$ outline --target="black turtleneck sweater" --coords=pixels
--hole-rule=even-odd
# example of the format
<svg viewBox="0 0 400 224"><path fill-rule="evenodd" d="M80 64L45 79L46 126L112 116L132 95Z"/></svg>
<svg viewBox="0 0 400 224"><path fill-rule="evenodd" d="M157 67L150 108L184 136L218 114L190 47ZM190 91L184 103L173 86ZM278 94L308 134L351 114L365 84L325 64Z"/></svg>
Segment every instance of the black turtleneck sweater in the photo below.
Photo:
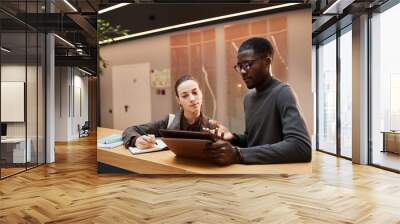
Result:
<svg viewBox="0 0 400 224"><path fill-rule="evenodd" d="M294 94L289 85L283 83L275 79L273 79L266 84L265 88L259 91L253 89L246 95L244 100L245 120L245 133L242 135L235 134L235 138L232 141L233 144L242 147L243 163L248 164L290 163L295 162L307 162L311 161L311 141L303 118L301 114Z"/></svg>

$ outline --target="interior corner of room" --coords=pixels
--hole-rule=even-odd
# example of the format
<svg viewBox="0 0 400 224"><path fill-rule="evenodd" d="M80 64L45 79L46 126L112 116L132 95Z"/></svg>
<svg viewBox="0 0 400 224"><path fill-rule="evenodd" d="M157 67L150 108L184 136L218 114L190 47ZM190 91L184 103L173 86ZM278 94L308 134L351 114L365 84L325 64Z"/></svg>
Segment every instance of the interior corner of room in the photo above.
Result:
<svg viewBox="0 0 400 224"><path fill-rule="evenodd" d="M55 162L55 144L64 144L95 133L97 120L96 115L97 75L97 42L92 38L96 36L96 28L97 9L92 7L98 5L93 1L87 1L76 5L66 1L54 1L43 0L39 1L0 1L0 38L1 54L0 58L1 104L0 108L1 112L0 177L2 179L38 166L43 164Z"/></svg>

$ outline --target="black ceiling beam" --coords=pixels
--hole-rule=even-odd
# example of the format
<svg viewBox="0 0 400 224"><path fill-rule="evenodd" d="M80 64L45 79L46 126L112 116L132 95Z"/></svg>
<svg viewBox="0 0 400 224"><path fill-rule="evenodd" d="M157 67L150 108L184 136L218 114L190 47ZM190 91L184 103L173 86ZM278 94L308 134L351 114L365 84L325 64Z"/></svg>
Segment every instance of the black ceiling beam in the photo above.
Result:
<svg viewBox="0 0 400 224"><path fill-rule="evenodd" d="M87 56L95 58L97 58L97 48L89 47L81 47L77 48L82 50L81 51L83 55L78 55L77 49L75 48L60 47L56 47L55 49L56 53L56 56L71 56L71 52L73 55L83 56Z"/></svg>
<svg viewBox="0 0 400 224"><path fill-rule="evenodd" d="M26 14L17 14L18 18L38 30L42 32L84 32L87 34L87 38L85 38L85 42L92 46L97 45L97 31L93 24L95 20L95 15L82 16L81 14L77 13L45 13L41 14L33 13ZM85 18L88 17L89 19Z"/></svg>
<svg viewBox="0 0 400 224"><path fill-rule="evenodd" d="M86 2L92 9L92 10L96 12L97 10L97 8L88 0L86 0Z"/></svg>
<svg viewBox="0 0 400 224"><path fill-rule="evenodd" d="M24 31L25 33L26 26L23 24L19 23L14 20L10 18L3 18L1 19L0 20L0 24L1 30L2 32L13 31Z"/></svg>
<svg viewBox="0 0 400 224"><path fill-rule="evenodd" d="M88 35L88 38L85 40L93 46L97 44L97 32L96 28L91 25L82 15L76 14L68 14L69 18L74 21L77 25L79 25L84 32Z"/></svg>
<svg viewBox="0 0 400 224"><path fill-rule="evenodd" d="M79 31L83 29L77 24L68 16L70 14L58 13L30 13L24 14L26 13L17 14L17 18L18 18L28 24L43 32L54 32L75 31Z"/></svg>
<svg viewBox="0 0 400 224"><path fill-rule="evenodd" d="M86 56L55 56L55 65L58 66L62 66L81 67L85 67L89 68L94 71L96 70L97 66L97 59L96 57Z"/></svg>
<svg viewBox="0 0 400 224"><path fill-rule="evenodd" d="M343 29L351 24L354 16L350 14L348 14L340 18L335 17L331 19L333 20L326 24L330 26L325 27L320 31L317 33L313 33L313 41L312 43L316 45L327 39L333 35L335 35L337 31Z"/></svg>

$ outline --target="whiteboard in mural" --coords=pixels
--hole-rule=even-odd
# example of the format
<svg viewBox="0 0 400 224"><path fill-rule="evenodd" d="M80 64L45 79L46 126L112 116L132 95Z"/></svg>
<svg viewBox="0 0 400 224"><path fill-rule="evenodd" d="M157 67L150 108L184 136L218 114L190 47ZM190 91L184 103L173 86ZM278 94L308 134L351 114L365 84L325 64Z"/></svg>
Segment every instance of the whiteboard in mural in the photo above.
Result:
<svg viewBox="0 0 400 224"><path fill-rule="evenodd" d="M1 82L1 122L24 122L24 99L25 91L24 82Z"/></svg>

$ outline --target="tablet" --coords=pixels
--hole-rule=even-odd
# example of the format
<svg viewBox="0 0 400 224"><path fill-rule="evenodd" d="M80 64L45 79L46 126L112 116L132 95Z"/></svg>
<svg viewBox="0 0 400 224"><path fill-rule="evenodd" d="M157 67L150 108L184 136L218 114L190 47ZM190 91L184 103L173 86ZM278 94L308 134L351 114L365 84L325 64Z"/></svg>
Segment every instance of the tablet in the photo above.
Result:
<svg viewBox="0 0 400 224"><path fill-rule="evenodd" d="M162 139L168 147L177 157L181 157L194 159L199 160L207 160L208 158L205 151L206 145L212 142L211 140L203 139L196 139L174 138L165 138L163 137Z"/></svg>
<svg viewBox="0 0 400 224"><path fill-rule="evenodd" d="M192 131L173 130L172 130L163 129L159 130L162 137L165 138L174 138L193 139L199 139L208 140L212 141L214 139L212 134L208 132Z"/></svg>

